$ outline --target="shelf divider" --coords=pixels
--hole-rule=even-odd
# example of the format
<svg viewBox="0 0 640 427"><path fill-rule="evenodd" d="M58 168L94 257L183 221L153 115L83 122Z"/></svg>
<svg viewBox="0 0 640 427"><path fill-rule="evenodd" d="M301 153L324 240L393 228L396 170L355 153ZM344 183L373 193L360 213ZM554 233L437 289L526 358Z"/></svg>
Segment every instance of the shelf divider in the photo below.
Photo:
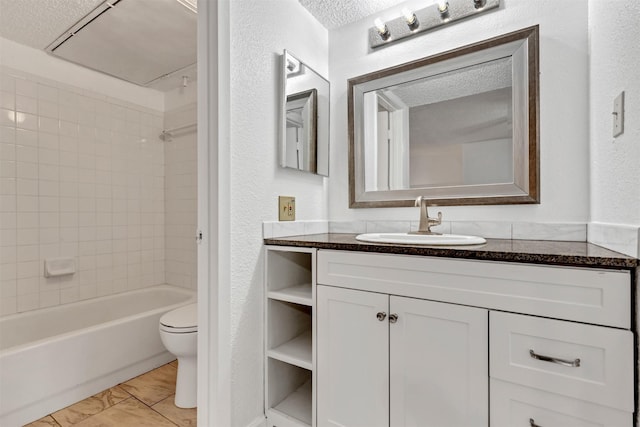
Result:
<svg viewBox="0 0 640 427"><path fill-rule="evenodd" d="M312 287L311 283L306 283L304 284L296 285L281 289L269 291L267 296L269 298L308 306L312 306Z"/></svg>
<svg viewBox="0 0 640 427"><path fill-rule="evenodd" d="M267 355L270 357L305 369L312 370L312 333L310 329L297 336L291 340L273 349L267 351Z"/></svg>

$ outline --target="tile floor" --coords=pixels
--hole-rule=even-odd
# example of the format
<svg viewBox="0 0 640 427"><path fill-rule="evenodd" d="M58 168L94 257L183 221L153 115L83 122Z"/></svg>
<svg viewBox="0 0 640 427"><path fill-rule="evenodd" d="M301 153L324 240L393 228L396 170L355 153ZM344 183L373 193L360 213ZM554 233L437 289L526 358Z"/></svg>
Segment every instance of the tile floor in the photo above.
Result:
<svg viewBox="0 0 640 427"><path fill-rule="evenodd" d="M177 368L177 360L169 363L58 411L28 425L24 427L65 427L69 426L80 427L141 427L145 426L154 427L189 427L196 426L196 409L185 409L177 408L174 404L174 397Z"/></svg>

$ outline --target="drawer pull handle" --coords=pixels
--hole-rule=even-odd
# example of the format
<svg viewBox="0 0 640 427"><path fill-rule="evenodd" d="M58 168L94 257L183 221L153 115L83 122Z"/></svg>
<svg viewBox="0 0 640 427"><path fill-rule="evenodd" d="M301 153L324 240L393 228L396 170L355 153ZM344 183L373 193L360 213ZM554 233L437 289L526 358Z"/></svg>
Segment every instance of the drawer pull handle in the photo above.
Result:
<svg viewBox="0 0 640 427"><path fill-rule="evenodd" d="M531 418L529 419L530 427L543 427L541 426L540 425L535 423L534 419Z"/></svg>
<svg viewBox="0 0 640 427"><path fill-rule="evenodd" d="M578 358L572 361L571 360L567 360L536 354L531 348L529 351L531 358L543 361L548 362L559 364L564 366L573 367L580 367L580 359Z"/></svg>

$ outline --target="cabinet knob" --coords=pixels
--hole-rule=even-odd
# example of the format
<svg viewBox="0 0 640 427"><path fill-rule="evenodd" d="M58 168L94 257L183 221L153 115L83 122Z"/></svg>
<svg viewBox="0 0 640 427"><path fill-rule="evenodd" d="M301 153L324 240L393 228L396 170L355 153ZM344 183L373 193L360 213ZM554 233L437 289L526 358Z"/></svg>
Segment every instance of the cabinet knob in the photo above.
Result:
<svg viewBox="0 0 640 427"><path fill-rule="evenodd" d="M389 322L392 323L396 323L398 319L398 315L394 313L394 314L389 315Z"/></svg>
<svg viewBox="0 0 640 427"><path fill-rule="evenodd" d="M378 312L376 316L379 321L383 321L386 317L387 316L385 312Z"/></svg>
<svg viewBox="0 0 640 427"><path fill-rule="evenodd" d="M531 418L529 419L530 427L543 427L535 423L534 419Z"/></svg>

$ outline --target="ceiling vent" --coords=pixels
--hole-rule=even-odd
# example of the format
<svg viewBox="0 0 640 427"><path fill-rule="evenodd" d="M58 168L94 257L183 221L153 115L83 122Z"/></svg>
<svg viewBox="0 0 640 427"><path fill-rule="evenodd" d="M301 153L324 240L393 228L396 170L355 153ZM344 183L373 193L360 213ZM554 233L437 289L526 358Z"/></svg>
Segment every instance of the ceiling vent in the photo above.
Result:
<svg viewBox="0 0 640 427"><path fill-rule="evenodd" d="M162 80L174 75L181 79L184 74L194 81L197 39L197 16L193 8L175 0L112 0L104 2L71 27L46 48L47 52L55 56L142 86L155 87Z"/></svg>

